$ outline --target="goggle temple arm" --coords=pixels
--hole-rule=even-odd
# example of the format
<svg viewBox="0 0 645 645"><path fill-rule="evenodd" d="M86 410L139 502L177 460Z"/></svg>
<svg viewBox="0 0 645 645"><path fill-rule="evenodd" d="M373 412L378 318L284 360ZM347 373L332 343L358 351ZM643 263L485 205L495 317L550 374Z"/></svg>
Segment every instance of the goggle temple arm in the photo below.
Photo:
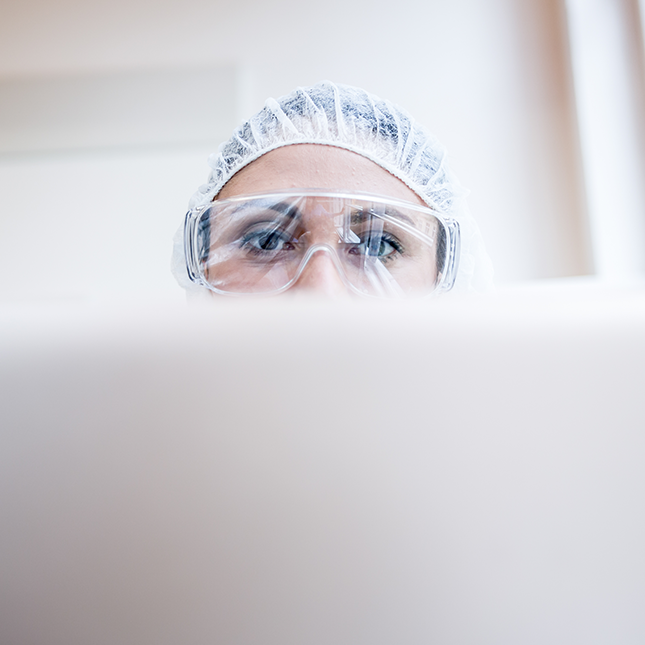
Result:
<svg viewBox="0 0 645 645"><path fill-rule="evenodd" d="M196 247L197 238L196 233L201 214L204 209L203 206L191 210L187 212L184 224L184 249L186 260L186 266L188 275L191 281L200 284L202 283L202 278L200 274L198 253Z"/></svg>
<svg viewBox="0 0 645 645"><path fill-rule="evenodd" d="M461 246L459 223L455 220L451 219L444 222L448 233L449 243L447 250L447 264L444 270L444 276L440 287L440 291L449 291L453 287L458 272Z"/></svg>

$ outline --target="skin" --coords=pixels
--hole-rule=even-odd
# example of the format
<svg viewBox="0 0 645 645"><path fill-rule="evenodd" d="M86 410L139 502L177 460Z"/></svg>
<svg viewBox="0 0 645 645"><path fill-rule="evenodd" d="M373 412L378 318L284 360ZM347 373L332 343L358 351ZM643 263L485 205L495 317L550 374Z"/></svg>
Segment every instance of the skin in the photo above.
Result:
<svg viewBox="0 0 645 645"><path fill-rule="evenodd" d="M279 189L305 188L356 191L389 197L415 204L424 205L423 201L400 180L375 163L356 153L336 147L313 144L297 144L276 149L264 155L241 170L229 180L216 199L226 199L237 196L271 191ZM342 298L349 295L349 291L338 274L332 261L326 253L316 253L306 267L299 279L286 293L322 295L333 298Z"/></svg>

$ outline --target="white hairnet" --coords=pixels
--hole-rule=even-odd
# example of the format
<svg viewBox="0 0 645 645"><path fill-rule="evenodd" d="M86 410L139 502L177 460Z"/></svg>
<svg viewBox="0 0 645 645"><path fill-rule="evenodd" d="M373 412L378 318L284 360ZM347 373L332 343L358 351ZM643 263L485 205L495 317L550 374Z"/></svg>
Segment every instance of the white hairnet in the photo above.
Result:
<svg viewBox="0 0 645 645"><path fill-rule="evenodd" d="M465 204L465 192L447 166L446 151L436 138L418 124L402 109L361 89L324 81L313 86L300 88L279 99L268 99L263 109L242 124L208 161L211 171L207 182L194 193L188 205L192 208L212 201L235 173L269 151L288 145L307 143L329 145L353 151L371 160L401 180L429 206L457 220L462 231L461 255L455 290L486 290L492 284L492 269L478 229ZM206 291L190 281L186 272L182 227L175 237L172 270L179 283L189 291Z"/></svg>

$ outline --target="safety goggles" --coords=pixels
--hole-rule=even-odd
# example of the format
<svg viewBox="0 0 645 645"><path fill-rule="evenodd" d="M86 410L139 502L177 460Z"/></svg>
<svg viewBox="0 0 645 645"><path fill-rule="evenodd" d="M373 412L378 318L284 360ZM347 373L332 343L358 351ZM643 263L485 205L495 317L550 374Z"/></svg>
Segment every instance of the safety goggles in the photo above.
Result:
<svg viewBox="0 0 645 645"><path fill-rule="evenodd" d="M214 201L189 211L186 216L184 233L187 268L191 280L219 294L234 295L268 295L283 292L296 283L313 257L321 253L328 254L345 285L357 295L379 297L423 296L450 289L454 283L459 253L459 223L427 207L372 195L308 190L287 190Z"/></svg>

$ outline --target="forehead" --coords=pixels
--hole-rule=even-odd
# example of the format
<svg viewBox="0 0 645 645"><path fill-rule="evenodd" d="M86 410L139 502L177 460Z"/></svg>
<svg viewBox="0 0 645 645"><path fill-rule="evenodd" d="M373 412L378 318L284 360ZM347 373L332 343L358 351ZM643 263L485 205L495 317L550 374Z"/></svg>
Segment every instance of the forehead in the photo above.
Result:
<svg viewBox="0 0 645 645"><path fill-rule="evenodd" d="M265 192L282 189L316 188L332 190L355 191L385 196L412 203L426 205L417 195L400 180L374 162L356 153L347 150L326 145L314 144L297 144L282 147L267 153L244 168L232 177L219 194L217 199L224 199L241 195Z"/></svg>

